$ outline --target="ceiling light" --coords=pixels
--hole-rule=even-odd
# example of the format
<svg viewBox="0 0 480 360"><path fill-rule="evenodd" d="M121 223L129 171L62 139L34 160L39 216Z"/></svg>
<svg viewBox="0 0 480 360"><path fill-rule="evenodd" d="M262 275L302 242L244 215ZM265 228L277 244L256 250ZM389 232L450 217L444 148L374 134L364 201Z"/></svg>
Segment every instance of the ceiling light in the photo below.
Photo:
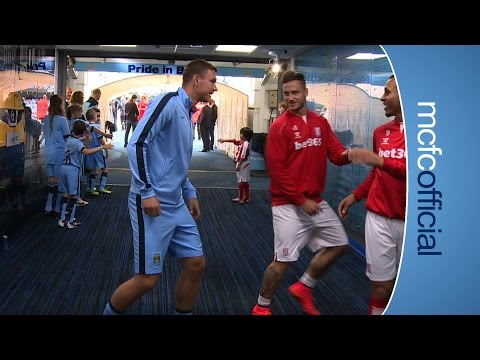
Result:
<svg viewBox="0 0 480 360"><path fill-rule="evenodd" d="M235 52L249 53L256 49L258 47L255 45L218 45L216 49L215 48L216 51Z"/></svg>
<svg viewBox="0 0 480 360"><path fill-rule="evenodd" d="M364 53L357 53L355 54L350 56L345 59L360 60L372 60L387 57L387 55L383 54Z"/></svg>
<svg viewBox="0 0 480 360"><path fill-rule="evenodd" d="M131 48L135 48L138 46L136 45L100 45L100 47L118 47Z"/></svg>
<svg viewBox="0 0 480 360"><path fill-rule="evenodd" d="M280 64L276 62L272 65L271 71L274 73L276 73L280 72L281 68Z"/></svg>
<svg viewBox="0 0 480 360"><path fill-rule="evenodd" d="M273 73L275 78L277 77L279 72L281 71L281 67L278 54L275 50L270 50L269 53L270 57L271 56L273 57L269 60L269 64L271 65L270 69L272 73Z"/></svg>

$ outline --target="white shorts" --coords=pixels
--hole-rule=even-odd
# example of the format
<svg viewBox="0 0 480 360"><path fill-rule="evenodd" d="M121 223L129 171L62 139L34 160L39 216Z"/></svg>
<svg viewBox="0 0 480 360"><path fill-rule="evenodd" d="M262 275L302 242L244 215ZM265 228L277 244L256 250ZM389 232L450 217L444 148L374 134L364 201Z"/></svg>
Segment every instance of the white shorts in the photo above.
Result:
<svg viewBox="0 0 480 360"><path fill-rule="evenodd" d="M402 252L405 221L398 219L393 219L368 211L367 211L365 227L366 257L367 266L366 269L366 274L371 281L389 281L395 279L399 266Z"/></svg>
<svg viewBox="0 0 480 360"><path fill-rule="evenodd" d="M236 172L237 178L238 183L243 182L249 182L250 180L250 175L251 167L249 162L248 160L243 162L242 163L240 166L240 170Z"/></svg>
<svg viewBox="0 0 480 360"><path fill-rule="evenodd" d="M320 204L322 211L315 215L311 216L304 212L300 206L296 206L292 204L281 205L272 207L274 235L274 260L281 262L291 262L295 261L299 258L300 252L306 245L312 252L316 252L323 248L346 245L348 244L348 238L344 228L339 218L326 201L322 201Z"/></svg>

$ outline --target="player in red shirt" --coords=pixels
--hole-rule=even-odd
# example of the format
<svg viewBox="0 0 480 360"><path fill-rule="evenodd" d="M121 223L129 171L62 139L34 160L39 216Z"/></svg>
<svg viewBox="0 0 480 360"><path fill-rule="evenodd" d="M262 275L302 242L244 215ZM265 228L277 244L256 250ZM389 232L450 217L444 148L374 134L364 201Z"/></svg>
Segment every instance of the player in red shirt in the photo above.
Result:
<svg viewBox="0 0 480 360"><path fill-rule="evenodd" d="M349 207L367 197L366 203L367 213L365 225L366 259L367 263L366 274L372 282L372 291L368 315L381 315L387 306L393 290L402 252L405 220L406 198L406 153L403 120L400 100L396 81L393 74L386 84L384 93L380 100L385 104L385 116L395 116L395 119L374 129L373 146L373 151L365 149L353 149L349 151L349 158L354 163L368 164L373 167L367 178L349 195L342 200L338 207L338 211L343 220L347 217Z"/></svg>
<svg viewBox="0 0 480 360"><path fill-rule="evenodd" d="M305 314L320 315L312 299L312 288L329 267L348 250L348 238L339 217L322 197L326 180L327 160L337 165L343 165L349 163L347 152L332 130L327 120L323 117L307 109L306 102L308 92L303 74L289 70L284 73L282 88L288 109L272 123L267 137L266 152L266 162L271 181L270 187L274 234L274 259L265 272L257 303L252 311L252 315L271 315L270 302L281 280L291 264L299 258L300 252L306 245L315 254L303 276L288 289L290 294L299 301Z"/></svg>

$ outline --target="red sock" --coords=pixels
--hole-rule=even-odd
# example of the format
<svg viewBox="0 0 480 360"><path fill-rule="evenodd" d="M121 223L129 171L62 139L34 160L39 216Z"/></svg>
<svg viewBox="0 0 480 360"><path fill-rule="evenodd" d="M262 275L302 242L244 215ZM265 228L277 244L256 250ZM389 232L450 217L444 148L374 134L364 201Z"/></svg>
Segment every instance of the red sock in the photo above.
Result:
<svg viewBox="0 0 480 360"><path fill-rule="evenodd" d="M239 194L238 198L241 200L245 199L244 198L244 183L240 182L242 183L239 183Z"/></svg>
<svg viewBox="0 0 480 360"><path fill-rule="evenodd" d="M250 200L250 188L249 183L244 183L245 200Z"/></svg>
<svg viewBox="0 0 480 360"><path fill-rule="evenodd" d="M373 296L371 296L369 308L368 313L368 315L382 315L388 303L388 300L380 300L376 298Z"/></svg>

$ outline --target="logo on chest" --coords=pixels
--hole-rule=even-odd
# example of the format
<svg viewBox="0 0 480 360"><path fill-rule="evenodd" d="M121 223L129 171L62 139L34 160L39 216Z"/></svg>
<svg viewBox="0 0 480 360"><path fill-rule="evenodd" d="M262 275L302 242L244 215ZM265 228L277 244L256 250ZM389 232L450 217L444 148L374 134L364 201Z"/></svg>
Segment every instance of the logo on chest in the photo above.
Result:
<svg viewBox="0 0 480 360"><path fill-rule="evenodd" d="M313 132L313 137L309 138L304 141L296 141L294 142L295 150L299 150L300 149L314 146L316 147L321 146L322 142L321 135L321 128L319 127L314 127ZM294 139L300 139L303 137L295 124L292 128L293 131L294 129Z"/></svg>

